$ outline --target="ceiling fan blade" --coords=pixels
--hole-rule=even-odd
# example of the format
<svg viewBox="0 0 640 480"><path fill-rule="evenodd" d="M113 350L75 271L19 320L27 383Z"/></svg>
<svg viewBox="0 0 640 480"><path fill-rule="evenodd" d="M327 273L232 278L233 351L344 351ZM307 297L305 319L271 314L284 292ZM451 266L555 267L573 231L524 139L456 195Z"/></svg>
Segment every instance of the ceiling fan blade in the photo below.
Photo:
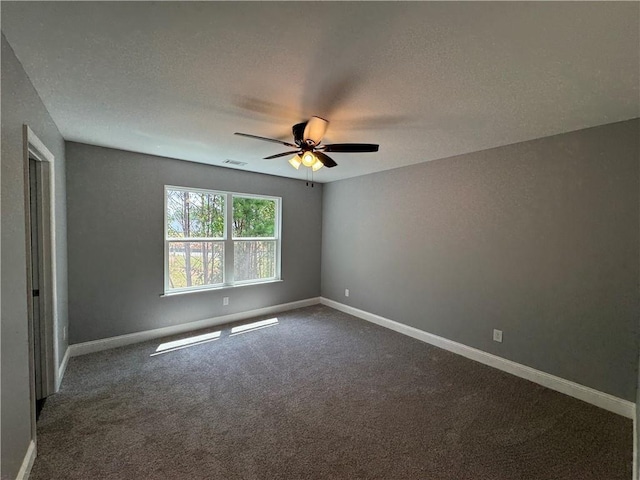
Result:
<svg viewBox="0 0 640 480"><path fill-rule="evenodd" d="M276 143L287 146L295 148L298 146L287 142L285 142L280 140L263 137L244 133L236 132L233 134L237 135L255 139L260 140Z"/></svg>
<svg viewBox="0 0 640 480"><path fill-rule="evenodd" d="M349 143L343 143L341 144L332 144L324 146L323 151L328 152L351 153L376 152L379 150L379 145L375 144Z"/></svg>
<svg viewBox="0 0 640 480"><path fill-rule="evenodd" d="M288 151L290 152L286 152L269 156L268 157L264 157L264 159L273 159L289 155L295 154L299 154L301 152L299 151Z"/></svg>
<svg viewBox="0 0 640 480"><path fill-rule="evenodd" d="M337 166L337 163L332 159L328 156L323 153L318 151L313 151L314 155L322 162L325 167L330 168Z"/></svg>
<svg viewBox="0 0 640 480"><path fill-rule="evenodd" d="M295 143L299 146L301 146L304 141L304 132L307 125L307 122L303 122L301 123L295 124L292 128L293 135Z"/></svg>
<svg viewBox="0 0 640 480"><path fill-rule="evenodd" d="M303 138L305 141L309 141L313 142L313 145L318 145L321 141L327 129L329 122L321 117L313 116L307 123L304 130Z"/></svg>

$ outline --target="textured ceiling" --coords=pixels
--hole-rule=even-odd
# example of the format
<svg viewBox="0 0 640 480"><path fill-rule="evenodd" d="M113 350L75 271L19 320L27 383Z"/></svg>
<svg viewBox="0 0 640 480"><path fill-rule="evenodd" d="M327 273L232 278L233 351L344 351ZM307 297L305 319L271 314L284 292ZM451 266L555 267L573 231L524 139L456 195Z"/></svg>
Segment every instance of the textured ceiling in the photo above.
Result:
<svg viewBox="0 0 640 480"><path fill-rule="evenodd" d="M639 83L639 3L607 2L527 3L441 2L2 2L2 29L65 139L217 165L228 159L246 162L246 170L304 179L306 171L291 169L286 157L269 161L260 158L287 150L277 145L234 136L236 130L291 141L290 126L315 114L331 120L325 142L364 142L381 144L378 154L331 154L340 166L315 173L315 181L326 182L640 116Z"/></svg>

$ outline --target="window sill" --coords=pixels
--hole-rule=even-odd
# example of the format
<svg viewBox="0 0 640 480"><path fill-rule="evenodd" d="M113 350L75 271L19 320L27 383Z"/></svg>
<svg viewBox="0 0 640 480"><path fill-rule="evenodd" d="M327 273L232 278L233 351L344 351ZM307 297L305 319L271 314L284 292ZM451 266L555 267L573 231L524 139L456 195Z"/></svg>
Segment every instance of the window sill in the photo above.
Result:
<svg viewBox="0 0 640 480"><path fill-rule="evenodd" d="M259 282L243 283L232 285L227 285L208 288L204 288L180 291L172 292L166 292L158 296L162 297L160 298L167 297L179 296L187 294L192 294L206 292L213 292L226 290L244 287L257 286L263 285L283 282L283 279L273 279Z"/></svg>

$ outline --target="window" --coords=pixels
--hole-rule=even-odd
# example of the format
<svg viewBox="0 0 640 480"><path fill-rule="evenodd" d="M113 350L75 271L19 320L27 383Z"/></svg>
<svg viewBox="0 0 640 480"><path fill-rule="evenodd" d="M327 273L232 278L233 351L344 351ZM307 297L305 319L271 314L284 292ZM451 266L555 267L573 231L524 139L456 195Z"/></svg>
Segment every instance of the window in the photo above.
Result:
<svg viewBox="0 0 640 480"><path fill-rule="evenodd" d="M165 292L169 293L255 283L280 279L280 198L178 187L165 186Z"/></svg>
<svg viewBox="0 0 640 480"><path fill-rule="evenodd" d="M275 199L233 195L234 278L235 282L244 282L276 278L277 242L276 230L277 226L276 217L277 203Z"/></svg>

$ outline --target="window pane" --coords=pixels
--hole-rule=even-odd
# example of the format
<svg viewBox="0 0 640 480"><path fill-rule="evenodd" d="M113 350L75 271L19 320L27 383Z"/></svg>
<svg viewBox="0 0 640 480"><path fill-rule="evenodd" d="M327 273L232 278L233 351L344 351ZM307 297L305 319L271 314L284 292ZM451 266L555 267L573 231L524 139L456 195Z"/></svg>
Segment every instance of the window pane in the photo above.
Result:
<svg viewBox="0 0 640 480"><path fill-rule="evenodd" d="M197 237L218 238L224 238L224 195L201 192L193 192L167 189L167 235L171 238Z"/></svg>
<svg viewBox="0 0 640 480"><path fill-rule="evenodd" d="M275 237L276 213L276 201L269 199L250 198L233 196L233 237Z"/></svg>
<svg viewBox="0 0 640 480"><path fill-rule="evenodd" d="M169 242L169 288L174 289L187 287L219 284L223 284L224 246L223 242Z"/></svg>
<svg viewBox="0 0 640 480"><path fill-rule="evenodd" d="M276 274L276 241L236 241L234 244L234 275L235 281L242 281L275 278Z"/></svg>

